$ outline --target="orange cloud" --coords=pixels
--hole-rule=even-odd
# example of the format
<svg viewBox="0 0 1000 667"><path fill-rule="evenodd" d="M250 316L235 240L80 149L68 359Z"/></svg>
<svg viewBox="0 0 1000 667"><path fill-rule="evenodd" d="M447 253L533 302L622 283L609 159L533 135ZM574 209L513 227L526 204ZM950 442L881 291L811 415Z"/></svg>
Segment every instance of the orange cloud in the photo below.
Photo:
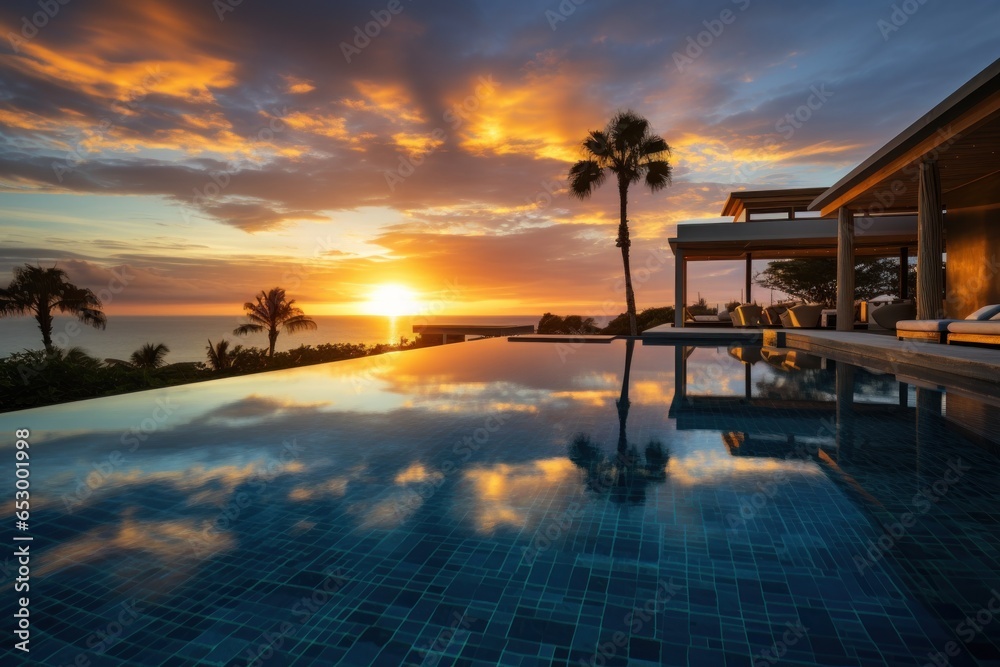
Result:
<svg viewBox="0 0 1000 667"><path fill-rule="evenodd" d="M213 89L228 88L236 84L235 63L201 53L196 45L203 38L192 30L190 21L168 3L146 2L122 5L112 14L82 16L72 42L61 43L58 49L46 47L43 40L33 40L20 45L21 54L4 56L2 60L11 67L30 75L77 90L100 99L119 102L116 112L130 114L129 102L153 93L197 103L214 103Z"/></svg>
<svg viewBox="0 0 1000 667"><path fill-rule="evenodd" d="M346 99L342 102L347 108L379 115L395 123L421 124L426 122L425 116L417 109L408 92L402 85L390 84L383 84L370 81L355 81L354 85L356 90L362 95L362 99Z"/></svg>
<svg viewBox="0 0 1000 667"><path fill-rule="evenodd" d="M309 81L292 75L285 75L283 77L287 85L286 92L293 94L302 94L310 92L317 88Z"/></svg>
<svg viewBox="0 0 1000 667"><path fill-rule="evenodd" d="M512 86L507 84L499 85L492 94L479 101L478 108L467 113L468 120L460 130L461 147L476 155L496 155L521 154L540 159L552 159L570 163L580 158L580 144L593 123L592 116L579 98L579 74L571 71L552 54L543 54L521 81ZM464 100L458 98L451 100L451 105L461 105Z"/></svg>

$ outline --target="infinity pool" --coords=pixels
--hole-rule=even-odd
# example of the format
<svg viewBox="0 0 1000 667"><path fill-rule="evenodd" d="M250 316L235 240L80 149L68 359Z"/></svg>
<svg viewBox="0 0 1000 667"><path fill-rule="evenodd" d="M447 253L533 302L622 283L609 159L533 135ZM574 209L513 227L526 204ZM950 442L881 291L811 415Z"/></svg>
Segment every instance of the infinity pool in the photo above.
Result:
<svg viewBox="0 0 1000 667"><path fill-rule="evenodd" d="M492 339L0 415L0 454L13 471L15 429L30 429L31 516L3 560L3 614L11 620L18 596L30 596L30 655L15 650L9 633L0 662L45 665L747 665L1000 665L1000 401L794 353L756 348L677 347L625 342L577 345ZM30 593L15 593L16 545L30 544Z"/></svg>

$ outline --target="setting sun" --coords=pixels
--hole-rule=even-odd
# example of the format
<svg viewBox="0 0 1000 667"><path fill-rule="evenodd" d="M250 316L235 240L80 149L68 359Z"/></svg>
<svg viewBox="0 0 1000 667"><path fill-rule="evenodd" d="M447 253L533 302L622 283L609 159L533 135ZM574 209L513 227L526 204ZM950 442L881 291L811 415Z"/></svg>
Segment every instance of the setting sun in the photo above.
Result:
<svg viewBox="0 0 1000 667"><path fill-rule="evenodd" d="M418 311L419 303L416 293L408 287L396 284L389 284L376 287L372 292L366 306L366 310L369 314L393 317L414 314Z"/></svg>

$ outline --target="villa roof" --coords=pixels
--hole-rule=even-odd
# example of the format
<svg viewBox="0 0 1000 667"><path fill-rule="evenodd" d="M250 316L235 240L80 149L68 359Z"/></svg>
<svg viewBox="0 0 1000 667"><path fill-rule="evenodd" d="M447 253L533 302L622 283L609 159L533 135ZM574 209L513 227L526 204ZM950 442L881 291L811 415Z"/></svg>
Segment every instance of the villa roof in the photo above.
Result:
<svg viewBox="0 0 1000 667"><path fill-rule="evenodd" d="M990 188L989 183L982 182L985 177L1000 174L1000 163L997 152L1000 147L1000 58L889 142L833 186L818 196L811 204L811 209L821 211L823 216L833 215L841 207L876 215L883 212L915 211L917 207L917 172L913 165L926 157L937 158L940 169L943 203L947 207L949 194L963 188Z"/></svg>
<svg viewBox="0 0 1000 667"><path fill-rule="evenodd" d="M749 253L756 259L783 259L814 256L836 256L838 243L837 232L838 220L829 218L759 221L744 224L724 223L685 223L677 226L677 236L668 241L674 253L682 249L687 260L729 260L743 258ZM870 218L865 221L865 233L855 237L855 251L857 255L882 256L896 256L902 247L916 249L917 233L916 217L912 215Z"/></svg>
<svg viewBox="0 0 1000 667"><path fill-rule="evenodd" d="M825 192L827 188L799 188L793 189L742 191L731 192L723 208L722 215L737 218L746 210L767 212L788 211L805 211L816 197Z"/></svg>

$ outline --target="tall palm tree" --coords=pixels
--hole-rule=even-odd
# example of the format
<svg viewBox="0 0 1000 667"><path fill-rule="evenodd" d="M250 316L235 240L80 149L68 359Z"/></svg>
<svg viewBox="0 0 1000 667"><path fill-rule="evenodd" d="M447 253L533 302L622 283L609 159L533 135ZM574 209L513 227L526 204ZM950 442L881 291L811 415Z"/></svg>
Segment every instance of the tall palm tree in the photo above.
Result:
<svg viewBox="0 0 1000 667"><path fill-rule="evenodd" d="M55 267L47 268L27 264L14 269L14 279L6 289L0 289L0 317L31 315L37 320L46 352L53 353L52 336L53 317L55 312L71 314L83 323L99 329L106 328L106 316L101 310L101 302L91 290L73 285L64 271Z"/></svg>
<svg viewBox="0 0 1000 667"><path fill-rule="evenodd" d="M276 340L279 333L279 328L290 334L303 330L313 330L317 328L316 323L304 315L301 309L294 306L295 300L287 300L284 288L274 287L270 291L257 294L255 302L246 302L244 306L249 322L234 329L234 335L245 335L267 330L269 342L269 358L273 357Z"/></svg>
<svg viewBox="0 0 1000 667"><path fill-rule="evenodd" d="M137 368L144 369L153 369L161 367L165 364L164 358L170 350L165 344L161 343L155 344L147 343L132 353L130 360L131 365Z"/></svg>
<svg viewBox="0 0 1000 667"><path fill-rule="evenodd" d="M629 236L627 214L628 188L642 179L652 192L660 191L671 182L672 168L668 160L671 150L663 138L651 132L648 121L633 111L627 110L616 113L604 130L591 131L583 145L588 157L576 163L569 171L569 187L571 195L586 200L606 179L609 171L617 180L620 202L620 222L616 244L621 249L624 268L627 309L631 335L637 335L636 308L630 270L629 250L631 243Z"/></svg>

